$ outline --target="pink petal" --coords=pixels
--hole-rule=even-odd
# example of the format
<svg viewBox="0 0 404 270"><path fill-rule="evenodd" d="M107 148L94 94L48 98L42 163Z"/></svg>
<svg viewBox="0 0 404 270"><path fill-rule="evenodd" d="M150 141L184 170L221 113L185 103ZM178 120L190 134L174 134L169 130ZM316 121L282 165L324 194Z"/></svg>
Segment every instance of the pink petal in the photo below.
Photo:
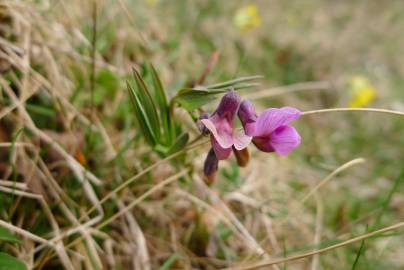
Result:
<svg viewBox="0 0 404 270"><path fill-rule="evenodd" d="M216 140L214 136L211 136L211 143L216 156L218 160L223 160L228 159L232 151L232 147L226 148L221 147L217 140Z"/></svg>
<svg viewBox="0 0 404 270"><path fill-rule="evenodd" d="M299 110L289 107L284 107L279 109L275 108L268 109L263 112L258 118L256 123L255 132L254 136L265 136L269 135L276 129L281 126L285 125L291 121L298 118L301 114Z"/></svg>
<svg viewBox="0 0 404 270"><path fill-rule="evenodd" d="M244 131L242 130L236 130L234 136L234 146L236 150L241 150L247 147L250 142L251 142L252 138L251 136L246 135Z"/></svg>
<svg viewBox="0 0 404 270"><path fill-rule="evenodd" d="M284 125L279 127L271 134L270 143L273 148L278 154L282 155L286 155L295 148L300 145L301 141L301 138L296 129L288 125Z"/></svg>
<svg viewBox="0 0 404 270"><path fill-rule="evenodd" d="M208 119L202 119L200 120L203 125L209 130L218 143L222 148L228 148L232 146L233 144L233 130L232 123L227 121L227 120L216 115L215 115Z"/></svg>

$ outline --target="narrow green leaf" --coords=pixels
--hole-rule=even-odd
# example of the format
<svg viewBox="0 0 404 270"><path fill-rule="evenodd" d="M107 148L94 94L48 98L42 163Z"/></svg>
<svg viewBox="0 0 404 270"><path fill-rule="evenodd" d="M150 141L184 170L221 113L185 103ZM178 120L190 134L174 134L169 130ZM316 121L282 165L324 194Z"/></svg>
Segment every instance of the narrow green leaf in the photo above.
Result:
<svg viewBox="0 0 404 270"><path fill-rule="evenodd" d="M361 245L359 249L354 262L352 266L351 270L355 270L359 261L360 256L363 254L363 250L365 245L365 239L361 241Z"/></svg>
<svg viewBox="0 0 404 270"><path fill-rule="evenodd" d="M387 212L388 209L393 196L397 191L401 183L401 182L404 178L404 169L402 169L399 175L395 180L391 189L382 204L382 209L377 216L373 225L372 227L371 225L371 230L378 228L381 223L383 215Z"/></svg>
<svg viewBox="0 0 404 270"><path fill-rule="evenodd" d="M14 183L15 184L17 180L18 171L16 167L16 163L13 160L13 155L17 141L19 137L25 130L25 128L20 128L13 137L12 139L12 143L11 148L9 154L9 164L11 165L12 173L12 180ZM14 188L13 191L11 194L11 200L14 201L14 196L15 196L14 192ZM12 213L12 208L9 209L10 218L12 218L13 212Z"/></svg>
<svg viewBox="0 0 404 270"><path fill-rule="evenodd" d="M20 241L21 240L7 229L3 227L0 227L0 242L4 241L7 242L19 243Z"/></svg>
<svg viewBox="0 0 404 270"><path fill-rule="evenodd" d="M221 91L210 92L201 90L187 89L181 89L175 99L176 103L177 102L183 107L190 112L214 100L215 99L214 95L217 95L226 92L225 90Z"/></svg>
<svg viewBox="0 0 404 270"><path fill-rule="evenodd" d="M262 76L252 76L250 77L241 78L226 82L209 86L198 86L194 88L184 88L180 90L174 100L183 107L190 112L210 102L216 98L213 96L227 92L231 88L237 90L255 87L260 85L257 83L244 83L247 81L253 80Z"/></svg>
<svg viewBox="0 0 404 270"><path fill-rule="evenodd" d="M221 93L230 89L230 88L237 91L237 90L241 90L251 88L257 87L261 85L260 83L241 83L243 84L239 84L229 87L224 87L220 88L208 89L209 92L219 92Z"/></svg>
<svg viewBox="0 0 404 270"><path fill-rule="evenodd" d="M156 153L163 155L161 156L166 156L168 152L169 148L166 146L159 144L158 144L154 147L154 151L158 152Z"/></svg>
<svg viewBox="0 0 404 270"><path fill-rule="evenodd" d="M182 134L178 136L175 142L171 148L168 151L167 155L170 155L175 153L183 149L187 143L189 139L189 134L187 133L182 133Z"/></svg>
<svg viewBox="0 0 404 270"><path fill-rule="evenodd" d="M161 132L160 127L160 123L155 103L154 102L146 85L140 75L136 69L133 69L133 72L135 80L137 87L136 92L143 107L155 136L157 142L159 141Z"/></svg>
<svg viewBox="0 0 404 270"><path fill-rule="evenodd" d="M247 82L263 78L263 76L259 75L257 75L255 76L241 77L236 79L227 81L220 83L206 86L206 88L211 89L223 88L227 88L231 86L234 86L240 83Z"/></svg>
<svg viewBox="0 0 404 270"><path fill-rule="evenodd" d="M29 104L28 103L25 105L28 111L28 112L46 116L52 116L52 118L55 114L55 112L53 109L49 108L46 107L41 105Z"/></svg>
<svg viewBox="0 0 404 270"><path fill-rule="evenodd" d="M163 133L167 143L170 144L172 141L175 135L175 131L170 118L169 111L169 107L166 95L163 86L156 70L152 64L150 64L150 67L152 79L154 87L156 100L158 104L159 108L160 116L161 118L164 131Z"/></svg>
<svg viewBox="0 0 404 270"><path fill-rule="evenodd" d="M202 88L183 88L178 91L177 96L180 96L189 94L191 92L198 92L208 94L213 92L208 91L208 89Z"/></svg>
<svg viewBox="0 0 404 270"><path fill-rule="evenodd" d="M0 252L0 270L26 270L28 269L26 265L21 261L14 257L6 253Z"/></svg>
<svg viewBox="0 0 404 270"><path fill-rule="evenodd" d="M172 255L164 262L164 264L158 269L161 270L167 270L171 269L172 265L174 264L178 257L178 254L176 253Z"/></svg>
<svg viewBox="0 0 404 270"><path fill-rule="evenodd" d="M154 86L156 91L156 95L157 101L161 109L162 108L166 108L168 105L167 98L165 94L165 92L160 79L156 70L152 64L150 64L151 75L152 77Z"/></svg>
<svg viewBox="0 0 404 270"><path fill-rule="evenodd" d="M141 102L136 92L130 84L131 83L127 82L127 86L133 105L137 121L148 144L153 146L156 145L156 138L153 130L149 122L149 118L146 114Z"/></svg>

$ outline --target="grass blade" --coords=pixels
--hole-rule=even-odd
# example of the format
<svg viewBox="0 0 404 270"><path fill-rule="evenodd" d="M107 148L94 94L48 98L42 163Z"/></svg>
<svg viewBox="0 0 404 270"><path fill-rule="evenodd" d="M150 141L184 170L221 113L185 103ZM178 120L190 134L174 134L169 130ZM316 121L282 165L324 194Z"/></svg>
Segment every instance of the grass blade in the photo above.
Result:
<svg viewBox="0 0 404 270"><path fill-rule="evenodd" d="M385 213L389 206L394 194L397 190L401 182L402 178L404 178L404 169L403 169L395 180L393 185L386 198L383 202L382 205L382 209L376 218L374 223L371 229L373 230L378 227L381 223L381 220L384 213Z"/></svg>
<svg viewBox="0 0 404 270"><path fill-rule="evenodd" d="M360 257L362 253L362 251L364 248L365 244L365 240L362 240L361 243L361 245L359 249L354 262L352 266L351 270L355 270Z"/></svg>
<svg viewBox="0 0 404 270"><path fill-rule="evenodd" d="M161 270L167 270L171 269L172 265L174 264L178 257L178 254L176 253L172 255L164 262L164 264L158 269Z"/></svg>

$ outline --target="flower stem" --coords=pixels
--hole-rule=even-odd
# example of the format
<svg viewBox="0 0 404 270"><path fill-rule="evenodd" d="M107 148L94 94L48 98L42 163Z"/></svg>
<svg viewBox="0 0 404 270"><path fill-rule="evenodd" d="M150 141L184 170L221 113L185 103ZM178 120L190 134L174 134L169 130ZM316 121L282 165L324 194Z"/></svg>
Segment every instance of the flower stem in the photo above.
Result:
<svg viewBox="0 0 404 270"><path fill-rule="evenodd" d="M370 108L329 108L331 109L326 109L314 110L302 112L302 115L308 115L321 113L336 112L358 111L367 112L385 113L390 114L404 116L404 112L391 110L386 109Z"/></svg>

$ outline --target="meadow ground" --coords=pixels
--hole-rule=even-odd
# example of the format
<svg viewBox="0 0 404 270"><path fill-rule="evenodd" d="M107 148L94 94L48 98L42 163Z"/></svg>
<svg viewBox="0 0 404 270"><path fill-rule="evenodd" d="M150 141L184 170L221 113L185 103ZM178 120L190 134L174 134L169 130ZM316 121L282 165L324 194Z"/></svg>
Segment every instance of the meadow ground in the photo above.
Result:
<svg viewBox="0 0 404 270"><path fill-rule="evenodd" d="M0 269L330 269L404 269L403 229L404 225L404 113L404 35L404 4L400 1L300 1L263 0L249 1L116 0L22 1L0 0ZM239 167L234 156L220 163L215 181L208 185L203 181L204 160L210 148L209 138L201 137L195 121L202 110L212 113L220 96L229 84L239 88L241 97L254 102L259 112L269 107L292 106L306 113L293 123L303 139L301 145L287 156L260 152L250 145L250 163L245 167ZM142 78L154 94L160 108L155 120L147 97L142 97ZM159 85L150 63L155 67L170 103L158 96ZM345 111L314 111L328 108L350 108ZM173 101L181 88L183 95ZM384 112L364 108L383 108Z"/></svg>

